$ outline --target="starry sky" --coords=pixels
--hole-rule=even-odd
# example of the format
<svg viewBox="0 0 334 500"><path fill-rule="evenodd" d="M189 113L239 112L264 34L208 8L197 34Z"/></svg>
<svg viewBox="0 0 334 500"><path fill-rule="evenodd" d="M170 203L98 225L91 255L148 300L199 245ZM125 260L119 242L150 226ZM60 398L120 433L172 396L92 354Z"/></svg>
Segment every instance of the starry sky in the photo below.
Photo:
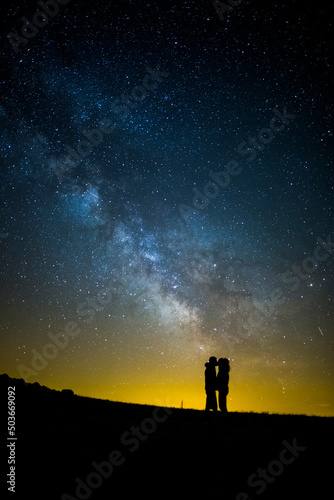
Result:
<svg viewBox="0 0 334 500"><path fill-rule="evenodd" d="M204 364L210 356L229 357L231 366L228 408L232 411L259 411L334 415L333 380L333 289L334 267L332 133L333 111L330 68L332 2L279 1L236 1L230 10L209 0L152 2L148 0L46 2L47 19L37 2L16 0L2 4L0 125L1 129L0 244L1 266L0 372L57 389L70 388L81 395L140 403L204 409Z"/></svg>

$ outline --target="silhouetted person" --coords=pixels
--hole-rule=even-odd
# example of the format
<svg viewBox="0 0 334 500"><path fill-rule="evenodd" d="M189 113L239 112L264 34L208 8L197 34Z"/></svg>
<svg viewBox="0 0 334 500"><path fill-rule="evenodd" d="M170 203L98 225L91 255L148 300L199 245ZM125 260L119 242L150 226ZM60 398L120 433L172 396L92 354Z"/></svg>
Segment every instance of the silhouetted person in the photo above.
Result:
<svg viewBox="0 0 334 500"><path fill-rule="evenodd" d="M205 363L205 389L207 397L206 398L206 411L212 410L217 411L216 385L217 384L216 377L216 371L217 361L216 357L210 357L209 362Z"/></svg>
<svg viewBox="0 0 334 500"><path fill-rule="evenodd" d="M218 361L218 368L217 383L216 387L219 394L218 399L220 412L227 413L226 397L227 397L229 390L228 383L229 385L229 373L230 369L229 360L226 358L220 358Z"/></svg>

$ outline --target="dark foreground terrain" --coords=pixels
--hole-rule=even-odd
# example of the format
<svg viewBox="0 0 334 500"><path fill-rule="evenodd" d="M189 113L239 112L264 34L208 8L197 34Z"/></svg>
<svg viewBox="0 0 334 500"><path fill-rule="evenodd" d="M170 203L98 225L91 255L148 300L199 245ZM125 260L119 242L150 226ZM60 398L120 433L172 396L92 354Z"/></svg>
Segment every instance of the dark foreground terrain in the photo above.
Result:
<svg viewBox="0 0 334 500"><path fill-rule="evenodd" d="M226 416L195 410L186 410L119 403L76 396L70 391L57 392L35 384L29 384L1 375L0 382L2 411L1 436L2 471L1 498L6 491L9 498L17 499L52 500L136 498L171 498L187 497L244 500L327 498L332 492L333 418L245 413L231 413ZM15 440L8 435L6 409L8 387L15 387ZM8 459L14 460L15 492L8 491L10 466Z"/></svg>

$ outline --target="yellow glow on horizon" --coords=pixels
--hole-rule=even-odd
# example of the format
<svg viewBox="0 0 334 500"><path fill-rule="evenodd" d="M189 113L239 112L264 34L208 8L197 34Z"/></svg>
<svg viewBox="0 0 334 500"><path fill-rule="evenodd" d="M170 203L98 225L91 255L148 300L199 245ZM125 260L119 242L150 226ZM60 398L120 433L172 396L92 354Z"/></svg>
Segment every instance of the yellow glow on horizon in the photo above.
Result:
<svg viewBox="0 0 334 500"><path fill-rule="evenodd" d="M291 352L280 350L279 356L266 358L266 350L260 357L257 346L247 350L244 345L234 345L232 354L224 350L224 346L218 347L213 344L199 345L196 338L190 342L186 338L183 345L161 338L149 339L151 348L147 348L147 335L136 340L136 348L137 356L133 356L134 345L129 346L119 337L119 347L115 344L110 348L107 341L97 350L92 350L90 358L88 340L84 337L78 338L72 345L81 347L70 351L60 351L56 359L49 361L48 366L36 375L31 376L28 382L36 382L55 390L71 389L78 395L114 401L180 408L183 400L183 408L204 409L206 396L204 389L204 364L210 355L222 353L231 360L230 389L227 401L228 410L240 412L260 412L330 416L334 416L334 392L329 379L330 366L323 365L321 370L317 369L316 359L302 360L292 360ZM21 378L17 368L19 360L7 357L2 361L3 372L14 378ZM27 346L27 356L19 361L28 367L32 357ZM42 352L43 344L30 346ZM322 356L320 346L318 354Z"/></svg>
<svg viewBox="0 0 334 500"><path fill-rule="evenodd" d="M61 390L66 388L73 390L76 395L127 403L142 404L180 408L182 403L184 409L193 409L204 410L206 395L204 389L204 377L200 377L197 383L192 380L184 380L185 384L167 383L163 377L153 383L146 377L139 381L134 377L121 382L121 376L116 380L103 380L100 376L94 381L87 380L82 373L70 378L54 375L46 370L37 377L32 377L29 382L37 382L52 389ZM331 387L323 385L320 389L316 384L311 385L307 383L283 387L274 380L269 384L256 381L247 382L241 381L239 376L234 379L232 372L230 382L230 390L227 399L227 407L230 412L261 412L291 414L300 414L324 416L334 416L334 395ZM6 373L15 378L19 378L17 374L10 370Z"/></svg>
<svg viewBox="0 0 334 500"><path fill-rule="evenodd" d="M291 391L287 390L284 394L279 386L265 386L245 384L238 387L233 387L233 382L230 386L230 392L227 398L227 407L230 412L260 412L291 414L300 414L324 416L334 416L334 398L329 399L326 389L305 401L305 394L309 394L310 390L308 385ZM201 385L193 385L183 386L159 384L149 385L124 384L117 386L106 383L98 386L83 384L79 382L77 386L71 386L76 394L83 396L120 402L180 408L183 401L183 409L191 409L204 410L206 397L204 389ZM54 387L60 390L65 387Z"/></svg>

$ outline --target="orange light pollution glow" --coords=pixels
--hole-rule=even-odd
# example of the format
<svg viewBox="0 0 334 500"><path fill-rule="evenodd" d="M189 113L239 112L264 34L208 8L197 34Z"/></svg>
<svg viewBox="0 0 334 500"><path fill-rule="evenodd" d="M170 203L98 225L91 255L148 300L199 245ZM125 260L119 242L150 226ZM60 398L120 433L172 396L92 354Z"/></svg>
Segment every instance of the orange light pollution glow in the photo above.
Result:
<svg viewBox="0 0 334 500"><path fill-rule="evenodd" d="M303 358L300 356L298 342L289 341L286 346L272 344L265 336L247 339L227 337L222 341L196 331L193 317L187 335L184 330L169 331L167 336L157 336L155 331L142 332L135 339L128 334L133 320L123 318L122 331L114 330L112 340L106 336L108 332L97 335L93 347L87 332L87 325L69 322L62 333L55 334L49 333L45 344L26 346L22 357L16 359L16 367L8 355L2 361L5 371L12 377L23 376L27 381L39 383L58 390L70 388L80 395L117 401L165 406L204 409L205 402L204 381L204 364L211 355L230 357L231 366L230 381L230 391L227 399L229 411L246 411L280 413L302 413L312 415L333 416L333 392L330 382L326 383L326 376L330 380L331 367L324 364L326 357L325 345L320 332L312 341L312 348L317 341L317 356L309 356L309 346L305 345ZM100 329L105 328L105 321L101 321ZM12 349L8 343L7 353ZM88 330L96 327L89 325Z"/></svg>

